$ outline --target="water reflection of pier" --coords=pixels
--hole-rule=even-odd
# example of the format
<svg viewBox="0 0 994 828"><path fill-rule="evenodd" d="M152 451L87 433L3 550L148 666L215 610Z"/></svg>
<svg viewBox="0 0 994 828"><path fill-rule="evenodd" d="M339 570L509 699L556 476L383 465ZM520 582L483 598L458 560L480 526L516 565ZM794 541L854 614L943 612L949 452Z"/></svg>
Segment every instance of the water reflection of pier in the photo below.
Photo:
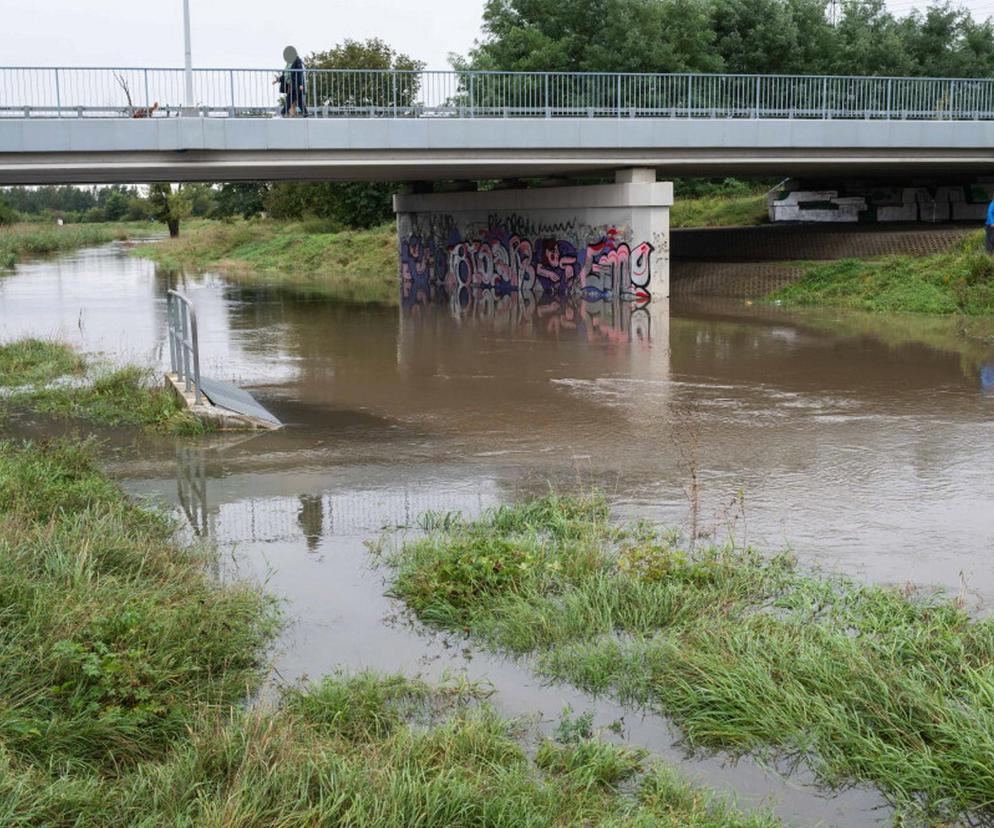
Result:
<svg viewBox="0 0 994 828"><path fill-rule="evenodd" d="M562 294L546 294L523 291L498 291L464 286L449 294L442 286L407 280L402 287L402 309L407 316L416 317L432 306L446 306L457 320L489 323L495 329L514 331L526 330L530 333L560 338L574 334L581 340L615 343L634 342L650 342L653 337L653 317L660 315L654 311L668 312L668 302L638 302L625 298L580 293Z"/></svg>
<svg viewBox="0 0 994 828"><path fill-rule="evenodd" d="M425 512L475 514L500 501L496 481L468 480L464 490L431 491L428 485L402 484L396 486L359 489L351 487L346 491L240 497L213 503L209 495L210 485L204 451L183 446L177 453L177 489L180 511L194 534L224 544L284 542L304 542L311 551L316 550L323 538L364 536L394 527L413 526ZM251 475L257 484L259 476Z"/></svg>

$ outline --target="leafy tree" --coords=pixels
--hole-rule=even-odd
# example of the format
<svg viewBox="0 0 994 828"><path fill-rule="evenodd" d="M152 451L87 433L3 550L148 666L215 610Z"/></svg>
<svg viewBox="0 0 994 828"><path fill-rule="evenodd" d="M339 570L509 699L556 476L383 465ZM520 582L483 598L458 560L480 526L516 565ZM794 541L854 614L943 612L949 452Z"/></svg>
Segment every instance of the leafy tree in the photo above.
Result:
<svg viewBox="0 0 994 828"><path fill-rule="evenodd" d="M119 221L123 219L128 211L129 205L129 198L125 193L119 190L114 190L109 193L100 208L104 214L107 221Z"/></svg>
<svg viewBox="0 0 994 828"><path fill-rule="evenodd" d="M392 217L392 196L396 189L396 184L367 182L323 182L319 183L283 182L272 185L266 199L266 211L275 218L298 219L310 216L327 219L342 227L364 228L380 225Z"/></svg>
<svg viewBox="0 0 994 828"><path fill-rule="evenodd" d="M15 223L19 217L16 211L6 203L7 202L0 197L0 226L9 225Z"/></svg>
<svg viewBox="0 0 994 828"><path fill-rule="evenodd" d="M220 218L230 218L239 214L246 219L254 218L265 211L269 185L263 182L247 182L243 183L224 183L215 194L214 216Z"/></svg>
<svg viewBox="0 0 994 828"><path fill-rule="evenodd" d="M882 75L987 76L994 74L994 25L989 21L978 23L962 8L941 0L899 19L887 7L884 0L842 0L839 25L831 26L826 16L826 0L487 0L483 16L483 39L465 58L452 58L455 69L586 72L714 72Z"/></svg>
<svg viewBox="0 0 994 828"><path fill-rule="evenodd" d="M215 203L216 191L213 185L205 183L193 183L184 185L183 189L191 204L191 215L200 218L212 215L215 209Z"/></svg>
<svg viewBox="0 0 994 828"><path fill-rule="evenodd" d="M167 183L155 183L149 187L149 202L152 216L157 220L166 224L169 230L170 237L178 237L180 232L180 221L191 214L192 208L191 202L186 192L181 187L174 191L171 185Z"/></svg>
<svg viewBox="0 0 994 828"><path fill-rule="evenodd" d="M716 36L716 48L722 58L725 71L733 73L812 73L823 71L827 52L830 48L832 29L825 15L824 1L817 0L723 0L714 6L712 23Z"/></svg>
<svg viewBox="0 0 994 828"><path fill-rule="evenodd" d="M842 7L843 13L836 30L831 71L838 74L865 75L908 75L914 72L915 66L905 47L906 27L902 27L888 10L884 0L844 0Z"/></svg>
<svg viewBox="0 0 994 828"><path fill-rule="evenodd" d="M308 99L317 107L328 105L362 110L396 105L409 106L416 101L420 86L417 73L424 68L425 64L393 49L382 40L374 38L363 41L348 39L326 51L312 53L304 60L308 70L368 70L367 74L351 74L346 78L331 74L317 73L308 76ZM388 77L380 74L384 69L410 73L406 76Z"/></svg>

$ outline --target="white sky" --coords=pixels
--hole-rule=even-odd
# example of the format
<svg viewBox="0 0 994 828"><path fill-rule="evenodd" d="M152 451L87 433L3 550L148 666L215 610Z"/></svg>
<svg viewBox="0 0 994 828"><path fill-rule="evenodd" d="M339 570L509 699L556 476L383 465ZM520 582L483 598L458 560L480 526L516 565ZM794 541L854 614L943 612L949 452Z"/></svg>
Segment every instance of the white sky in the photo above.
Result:
<svg viewBox="0 0 994 828"><path fill-rule="evenodd" d="M466 53L479 35L485 0L190 0L194 65L202 67L281 67L283 46L293 43L302 55L332 47L348 37L359 39L378 36L400 51L427 62L430 68L448 68L447 56L451 52ZM0 0L0 65L55 66L183 66L182 0Z"/></svg>
<svg viewBox="0 0 994 828"><path fill-rule="evenodd" d="M427 62L429 68L448 68L447 56L450 52L465 53L479 35L484 0L191 0L194 62L199 67L275 67L282 64L282 48L292 42L302 54L331 47L348 37L359 40L378 35L397 49ZM122 66L183 66L182 0L0 0L0 65ZM994 0L967 0L964 4L980 19L994 15ZM916 0L888 0L891 9L900 14L924 4Z"/></svg>

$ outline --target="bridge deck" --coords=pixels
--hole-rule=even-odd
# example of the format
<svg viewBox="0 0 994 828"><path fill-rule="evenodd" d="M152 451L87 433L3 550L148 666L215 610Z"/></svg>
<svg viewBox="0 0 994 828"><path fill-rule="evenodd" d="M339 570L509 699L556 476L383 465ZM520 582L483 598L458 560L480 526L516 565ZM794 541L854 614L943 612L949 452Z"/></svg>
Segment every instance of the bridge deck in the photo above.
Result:
<svg viewBox="0 0 994 828"><path fill-rule="evenodd" d="M943 121L715 119L354 119L192 118L140 119L0 119L0 184L79 183L216 180L413 180L587 174L626 167L652 167L668 175L747 174L798 175L867 174L872 176L959 173L975 176L994 173L994 121Z"/></svg>

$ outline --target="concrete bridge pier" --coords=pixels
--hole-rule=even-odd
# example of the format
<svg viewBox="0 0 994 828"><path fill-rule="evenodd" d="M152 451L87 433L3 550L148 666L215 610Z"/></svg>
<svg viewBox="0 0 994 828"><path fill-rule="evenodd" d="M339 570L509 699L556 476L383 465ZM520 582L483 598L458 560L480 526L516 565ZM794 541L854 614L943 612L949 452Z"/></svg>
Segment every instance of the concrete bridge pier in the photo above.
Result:
<svg viewBox="0 0 994 828"><path fill-rule="evenodd" d="M657 182L654 168L630 168L617 172L614 184L438 193L408 193L395 196L402 281L443 285L450 293L467 286L555 293L565 289L580 290L589 298L625 297L641 301L669 298L669 209L673 202L672 183Z"/></svg>

